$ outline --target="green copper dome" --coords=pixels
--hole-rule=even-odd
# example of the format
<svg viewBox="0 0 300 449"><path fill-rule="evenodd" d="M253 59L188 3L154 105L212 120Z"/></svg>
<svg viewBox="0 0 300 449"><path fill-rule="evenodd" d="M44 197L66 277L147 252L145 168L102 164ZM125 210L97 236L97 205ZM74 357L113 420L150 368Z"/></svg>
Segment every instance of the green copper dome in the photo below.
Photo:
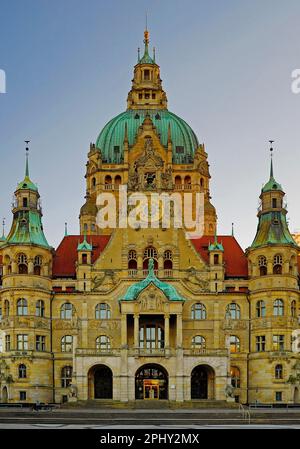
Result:
<svg viewBox="0 0 300 449"><path fill-rule="evenodd" d="M128 110L118 115L108 122L100 133L95 146L102 151L103 162L110 163L121 163L123 160L123 146L125 131L125 123L127 127L129 145L135 144L138 129L142 124L147 114L150 116L159 135L162 145L167 146L168 136L168 127L170 126L173 151L173 163L191 163L193 160L194 153L199 145L197 137L189 125L181 118L167 110L147 110L141 109L137 110Z"/></svg>

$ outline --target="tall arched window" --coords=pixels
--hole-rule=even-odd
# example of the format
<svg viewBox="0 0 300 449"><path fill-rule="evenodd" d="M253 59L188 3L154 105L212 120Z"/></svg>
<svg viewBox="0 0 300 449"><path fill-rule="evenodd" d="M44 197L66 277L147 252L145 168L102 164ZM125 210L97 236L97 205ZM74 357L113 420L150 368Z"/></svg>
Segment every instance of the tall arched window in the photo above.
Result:
<svg viewBox="0 0 300 449"><path fill-rule="evenodd" d="M280 255L275 255L273 259L273 274L282 274L282 256Z"/></svg>
<svg viewBox="0 0 300 449"><path fill-rule="evenodd" d="M18 377L21 379L25 379L27 376L27 369L25 364L20 364L18 367Z"/></svg>
<svg viewBox="0 0 300 449"><path fill-rule="evenodd" d="M266 308L265 301L261 300L258 300L256 304L256 317L265 317L266 315Z"/></svg>
<svg viewBox="0 0 300 449"><path fill-rule="evenodd" d="M267 260L265 256L259 256L258 261L258 263L260 275L261 276L267 275Z"/></svg>
<svg viewBox="0 0 300 449"><path fill-rule="evenodd" d="M284 303L282 299L277 299L274 301L273 308L273 315L276 316L283 316L284 314Z"/></svg>
<svg viewBox="0 0 300 449"><path fill-rule="evenodd" d="M231 384L233 388L240 388L240 370L238 367L234 366L233 365L230 369L231 380Z"/></svg>
<svg viewBox="0 0 300 449"><path fill-rule="evenodd" d="M207 316L206 307L203 303L196 303L192 305L191 310L191 319L196 320L205 320Z"/></svg>
<svg viewBox="0 0 300 449"><path fill-rule="evenodd" d="M110 339L109 337L105 335L102 335L96 338L96 351L101 352L106 352L110 350L111 348Z"/></svg>
<svg viewBox="0 0 300 449"><path fill-rule="evenodd" d="M95 318L101 320L106 319L110 319L111 317L111 310L109 305L105 303L100 303L96 305L95 312Z"/></svg>
<svg viewBox="0 0 300 449"><path fill-rule="evenodd" d="M137 270L137 252L134 250L130 250L128 254L128 269L131 270Z"/></svg>
<svg viewBox="0 0 300 449"><path fill-rule="evenodd" d="M231 353L235 353L240 352L240 339L236 336L230 336L230 351Z"/></svg>
<svg viewBox="0 0 300 449"><path fill-rule="evenodd" d="M28 274L28 264L27 257L24 253L18 255L17 264L18 262L18 273L21 274Z"/></svg>
<svg viewBox="0 0 300 449"><path fill-rule="evenodd" d="M154 247L150 246L144 250L143 259L143 269L146 270L148 269L149 260L151 257L154 261L154 268L156 271L158 267L157 256L158 258L157 251Z"/></svg>
<svg viewBox="0 0 300 449"><path fill-rule="evenodd" d="M63 336L61 340L61 351L64 352L72 352L73 348L73 336L69 335L65 335L67 336Z"/></svg>
<svg viewBox="0 0 300 449"><path fill-rule="evenodd" d="M296 300L292 300L291 305L291 315L292 317L296 317L297 312L296 307Z"/></svg>
<svg viewBox="0 0 300 449"><path fill-rule="evenodd" d="M45 315L45 304L43 300L38 300L36 303L36 316L39 317L44 317Z"/></svg>
<svg viewBox="0 0 300 449"><path fill-rule="evenodd" d="M239 319L241 318L240 307L238 304L231 302L233 303L228 304L226 308L226 319Z"/></svg>
<svg viewBox="0 0 300 449"><path fill-rule="evenodd" d="M34 259L34 273L35 275L39 275L41 274L42 258L41 256L36 256Z"/></svg>
<svg viewBox="0 0 300 449"><path fill-rule="evenodd" d="M71 303L65 303L61 306L60 313L60 318L63 319L72 319L72 317L74 313L75 310L74 307Z"/></svg>
<svg viewBox="0 0 300 449"><path fill-rule="evenodd" d="M8 300L5 300L4 303L4 316L8 317L9 316L10 308L10 304Z"/></svg>
<svg viewBox="0 0 300 449"><path fill-rule="evenodd" d="M277 364L275 367L275 379L282 379L283 377L283 368L282 364Z"/></svg>
<svg viewBox="0 0 300 449"><path fill-rule="evenodd" d="M17 302L17 315L20 316L24 316L28 315L28 304L26 299L22 298L19 298Z"/></svg>
<svg viewBox="0 0 300 449"><path fill-rule="evenodd" d="M167 249L164 253L164 269L167 270L172 270L173 268L173 258L172 251L168 250Z"/></svg>
<svg viewBox="0 0 300 449"><path fill-rule="evenodd" d="M91 182L91 186L92 190L94 190L96 186L96 179L97 178L93 177Z"/></svg>
<svg viewBox="0 0 300 449"><path fill-rule="evenodd" d="M120 184L121 186L122 180L120 175L116 175L114 181L116 190L117 189L119 189Z"/></svg>
<svg viewBox="0 0 300 449"><path fill-rule="evenodd" d="M204 350L206 347L206 341L204 337L200 335L199 335L192 337L192 349L200 350Z"/></svg>
<svg viewBox="0 0 300 449"><path fill-rule="evenodd" d="M72 381L72 371L73 371L71 366L64 366L61 371L61 386L62 388L66 388L70 386Z"/></svg>

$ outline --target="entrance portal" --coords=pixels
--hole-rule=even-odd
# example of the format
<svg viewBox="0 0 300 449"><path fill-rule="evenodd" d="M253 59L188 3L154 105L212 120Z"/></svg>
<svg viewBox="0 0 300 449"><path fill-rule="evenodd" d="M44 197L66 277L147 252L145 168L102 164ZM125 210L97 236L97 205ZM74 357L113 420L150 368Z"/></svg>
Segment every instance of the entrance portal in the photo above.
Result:
<svg viewBox="0 0 300 449"><path fill-rule="evenodd" d="M112 372L110 368L104 365L96 365L90 369L88 377L89 383L89 399L112 399L113 395L113 377Z"/></svg>
<svg viewBox="0 0 300 449"><path fill-rule="evenodd" d="M191 377L191 399L214 399L214 370L210 366L206 365L199 365L192 370Z"/></svg>
<svg viewBox="0 0 300 449"><path fill-rule="evenodd" d="M136 399L168 399L168 374L164 368L159 365L155 364L149 364L142 366L136 373L135 380L135 395Z"/></svg>

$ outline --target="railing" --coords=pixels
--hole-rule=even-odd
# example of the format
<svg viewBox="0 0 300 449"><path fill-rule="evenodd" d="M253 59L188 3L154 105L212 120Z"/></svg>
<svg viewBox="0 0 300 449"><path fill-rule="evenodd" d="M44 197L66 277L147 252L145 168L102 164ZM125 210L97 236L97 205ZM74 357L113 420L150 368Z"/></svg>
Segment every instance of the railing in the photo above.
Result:
<svg viewBox="0 0 300 449"><path fill-rule="evenodd" d="M250 411L244 408L243 404L239 403L239 411L243 412L242 413L242 419L248 422L249 425L251 422L251 418Z"/></svg>
<svg viewBox="0 0 300 449"><path fill-rule="evenodd" d="M174 190L192 190L192 184L174 184Z"/></svg>
<svg viewBox="0 0 300 449"><path fill-rule="evenodd" d="M184 349L184 355L189 356L207 356L205 357L212 356L228 356L228 351L225 349L217 349L211 348L213 349L205 348L187 348L189 349Z"/></svg>
<svg viewBox="0 0 300 449"><path fill-rule="evenodd" d="M86 348L76 348L75 353L76 355L81 356L95 356L99 357L104 356L115 356L120 354L120 350L118 349L107 348L107 349Z"/></svg>
<svg viewBox="0 0 300 449"><path fill-rule="evenodd" d="M143 272L143 277L147 277L149 273L149 271L147 270L143 270L142 274ZM154 271L155 276L158 276L158 270L157 269L155 270Z"/></svg>
<svg viewBox="0 0 300 449"><path fill-rule="evenodd" d="M170 278L173 277L173 270L171 269L165 269L163 272L163 276L166 278Z"/></svg>
<svg viewBox="0 0 300 449"><path fill-rule="evenodd" d="M132 278L134 278L138 276L138 270L136 269L129 269L128 272L128 276Z"/></svg>
<svg viewBox="0 0 300 449"><path fill-rule="evenodd" d="M146 270L128 269L128 277L133 278L143 278L147 277L147 276L149 272L150 271ZM154 270L154 272L155 276L163 278L173 278L174 276L174 270L170 269L163 269L161 270Z"/></svg>
<svg viewBox="0 0 300 449"><path fill-rule="evenodd" d="M136 356L134 357L145 356L164 356L166 355L166 351L165 348L136 348L134 349L129 351L129 355Z"/></svg>

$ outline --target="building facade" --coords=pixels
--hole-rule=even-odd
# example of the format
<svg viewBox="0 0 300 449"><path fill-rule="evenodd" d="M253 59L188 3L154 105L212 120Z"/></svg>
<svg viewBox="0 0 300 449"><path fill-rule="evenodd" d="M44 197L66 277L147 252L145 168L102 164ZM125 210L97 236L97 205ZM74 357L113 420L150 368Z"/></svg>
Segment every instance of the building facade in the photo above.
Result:
<svg viewBox="0 0 300 449"><path fill-rule="evenodd" d="M274 178L272 161L269 180L261 190L257 232L251 246L244 252L233 235L217 235L217 213L211 202L209 166L204 144L200 144L194 132L185 121L168 110L159 67L149 52L149 32L145 31L143 56L139 55L127 101L127 109L105 125L96 142L90 145L86 167L86 200L80 211L80 235L65 235L56 251L49 245L42 226L42 213L37 186L30 179L27 156L24 180L17 185L12 208L13 220L9 233L0 240L1 287L0 294L0 402L56 402L110 399L123 402L148 399L180 402L193 400L238 401L242 403L299 402L300 362L297 350L297 336L299 309L299 248L288 230L283 189ZM121 218L121 186L127 186L126 196L143 194L148 198L154 193L174 194L183 199L186 193L200 194L203 201L203 236L198 238L188 238L184 228L162 226L165 211L160 207L156 210L157 227L146 226L105 228L99 227L99 196L109 193L117 205L116 220ZM149 209L140 213L149 217Z"/></svg>

